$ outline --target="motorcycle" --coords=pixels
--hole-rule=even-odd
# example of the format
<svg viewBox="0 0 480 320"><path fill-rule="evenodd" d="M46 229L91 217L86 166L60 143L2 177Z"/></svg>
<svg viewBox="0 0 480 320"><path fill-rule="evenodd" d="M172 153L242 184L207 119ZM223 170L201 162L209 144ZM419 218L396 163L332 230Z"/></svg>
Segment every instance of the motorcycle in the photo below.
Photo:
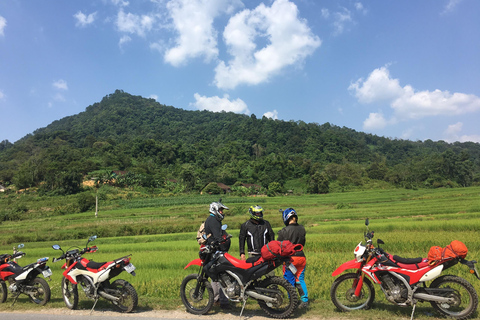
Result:
<svg viewBox="0 0 480 320"><path fill-rule="evenodd" d="M124 280L118 279L110 283L110 280L125 271L135 276L135 266L130 263L131 255L125 256L112 261L99 263L83 258L82 255L86 253L92 253L98 250L97 246L88 247L89 243L97 238L97 235L89 237L85 248L73 247L69 248L65 253L58 244L51 247L56 250L60 250L64 253L58 258L54 258L53 263L65 259L66 261L62 267L64 270L61 285L63 299L67 307L73 310L78 308L79 297L78 294L78 284L82 288L87 298L94 300L93 310L97 302L100 297L112 302L119 311L126 313L132 312L136 307L138 303L138 297L135 289L130 283Z"/></svg>
<svg viewBox="0 0 480 320"><path fill-rule="evenodd" d="M444 316L456 319L465 319L469 317L476 311L478 303L478 296L473 286L466 280L460 277L452 275L441 275L443 271L459 263L466 265L475 276L480 280L480 276L475 266L476 260L469 261L459 257L446 259L431 264L427 258L403 258L396 255L392 256L379 246L384 243L381 239L377 239L377 248L372 243L374 231L368 232L369 219L366 219L365 246L361 241L354 250L355 259L344 263L333 272L331 276L337 276L347 270L353 270L354 272L343 274L333 282L330 292L332 302L339 310L345 312L362 309L368 309L372 306L375 296L375 291L372 282L379 285L388 301L399 306L412 306L411 320L413 319L416 303L421 302L429 302L434 309ZM433 280L428 287L426 282Z"/></svg>
<svg viewBox="0 0 480 320"><path fill-rule="evenodd" d="M50 280L51 280L52 271L46 264L49 258L48 257L40 258L35 262L22 267L16 263L16 259L23 257L25 253L14 248L13 255L7 254L0 255L0 303L4 303L7 298L7 287L6 282L9 282L8 290L13 294L14 298L13 306L17 300L20 294L24 294L28 296L32 302L43 306L50 300L51 294L50 288L47 282L43 279L38 277L39 273ZM20 250L25 245L21 244L17 246Z"/></svg>
<svg viewBox="0 0 480 320"><path fill-rule="evenodd" d="M249 263L235 258L229 254L218 250L221 243L215 242L200 247L199 258L191 261L184 269L194 265L199 266L199 272L185 276L181 284L180 291L181 299L188 312L198 315L207 314L211 309L214 302L214 294L212 286L208 279L219 283L222 291L230 301L244 303L239 317L241 317L248 297L257 300L261 309L273 318L287 318L294 312L298 304L299 298L295 287L282 277L266 275L280 266L284 264L295 274L296 269L291 262L291 257L279 257L273 260L266 261L262 258L253 263ZM224 242L232 236L228 235ZM221 229L226 230L226 224Z"/></svg>

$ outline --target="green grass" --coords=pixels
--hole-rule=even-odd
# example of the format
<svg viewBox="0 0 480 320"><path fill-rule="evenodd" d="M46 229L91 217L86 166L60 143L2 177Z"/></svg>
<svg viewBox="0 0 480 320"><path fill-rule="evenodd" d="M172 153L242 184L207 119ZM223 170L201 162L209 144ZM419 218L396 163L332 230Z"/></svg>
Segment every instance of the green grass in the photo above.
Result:
<svg viewBox="0 0 480 320"><path fill-rule="evenodd" d="M248 198L224 196L222 201L231 209L224 220L229 226L229 231L237 240L239 225L248 218L247 211L250 205L259 204L266 210L265 218L271 222L275 232L283 227L278 208L295 207L307 231L307 267L306 280L312 302L312 308L304 315L299 311L296 315L363 319L408 318L412 308L401 308L386 302L380 289L376 287L376 303L373 310L344 314L337 313L329 299L330 286L334 279L331 274L340 264L353 258L353 249L363 238L365 217L370 219L370 229L375 231L375 238L381 238L385 243L382 247L391 253L406 257L426 256L429 248L434 245L447 246L454 238L464 242L469 250L468 259L480 259L480 187L457 189L417 190L380 190L318 195ZM5 221L0 224L0 252L11 252L14 245L24 241L27 255L19 261L20 265L30 263L43 256L56 257L60 252L52 250L51 245L59 244L66 250L70 245L83 247L89 235L96 234L100 237L94 242L99 248L98 252L84 256L99 262L108 260L132 253L132 262L137 268L137 276L133 277L124 272L120 277L133 284L140 296L140 309L182 309L179 294L180 283L187 274L197 272L197 268L182 269L188 262L198 257L198 246L195 240L197 227L207 216L209 203L217 198L193 196L189 197L139 199L110 201L107 211L103 205L96 219L92 212L58 215L49 214L49 209L44 216L32 209L26 213L31 218L17 221ZM52 290L52 300L45 308L64 307L59 286L62 272L61 263L50 263L53 273L51 284ZM459 265L448 270L448 274L457 274L467 279L480 294L480 281L468 273L467 267ZM432 319L433 310L427 303L417 306L416 319ZM37 202L42 202L43 208L48 208L45 199L21 199L23 204L30 208ZM24 299L17 302L15 308L38 309ZM257 315L263 315L254 302L249 302L246 307ZM233 240L230 253L238 257L238 242ZM82 309L93 305L80 293ZM9 309L12 300L10 295L8 301L0 306L0 311Z"/></svg>

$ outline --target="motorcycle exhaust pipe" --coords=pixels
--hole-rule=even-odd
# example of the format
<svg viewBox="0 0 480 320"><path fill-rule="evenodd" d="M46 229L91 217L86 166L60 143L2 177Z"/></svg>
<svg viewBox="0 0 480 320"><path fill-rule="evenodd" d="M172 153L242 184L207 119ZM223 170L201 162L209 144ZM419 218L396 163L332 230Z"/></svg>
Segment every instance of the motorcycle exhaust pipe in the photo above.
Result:
<svg viewBox="0 0 480 320"><path fill-rule="evenodd" d="M258 293L253 291L246 291L245 294L255 299L260 300L267 302L276 302L276 299L274 298L269 297Z"/></svg>
<svg viewBox="0 0 480 320"><path fill-rule="evenodd" d="M414 298L426 301L432 301L444 303L451 303L455 301L451 298L447 298L433 295L422 293L415 293L413 296Z"/></svg>
<svg viewBox="0 0 480 320"><path fill-rule="evenodd" d="M120 299L119 298L106 293L107 292L101 291L99 291L100 296L101 296L106 299L112 301L116 302Z"/></svg>

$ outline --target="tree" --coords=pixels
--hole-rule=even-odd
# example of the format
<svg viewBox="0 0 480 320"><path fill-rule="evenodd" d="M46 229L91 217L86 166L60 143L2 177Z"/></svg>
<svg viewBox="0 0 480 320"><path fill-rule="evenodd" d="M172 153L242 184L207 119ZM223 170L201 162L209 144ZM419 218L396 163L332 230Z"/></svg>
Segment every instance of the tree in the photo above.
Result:
<svg viewBox="0 0 480 320"><path fill-rule="evenodd" d="M310 178L309 184L308 185L307 192L312 193L316 193L316 194L320 193L324 194L329 192L329 181L327 176L324 172L316 171Z"/></svg>

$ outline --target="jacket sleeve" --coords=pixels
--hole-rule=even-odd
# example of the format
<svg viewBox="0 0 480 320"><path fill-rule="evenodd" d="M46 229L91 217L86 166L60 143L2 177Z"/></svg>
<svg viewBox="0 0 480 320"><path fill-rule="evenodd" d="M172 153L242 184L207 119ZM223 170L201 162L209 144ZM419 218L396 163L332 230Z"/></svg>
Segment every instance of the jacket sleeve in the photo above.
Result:
<svg viewBox="0 0 480 320"><path fill-rule="evenodd" d="M267 220L267 233L268 239L266 240L271 241L275 240L275 234L269 222Z"/></svg>
<svg viewBox="0 0 480 320"><path fill-rule="evenodd" d="M284 233L284 229L282 229L278 232L277 241L281 241L285 240Z"/></svg>
<svg viewBox="0 0 480 320"><path fill-rule="evenodd" d="M246 223L243 223L241 226L239 236L239 249L240 255L245 254L245 249L246 231Z"/></svg>

